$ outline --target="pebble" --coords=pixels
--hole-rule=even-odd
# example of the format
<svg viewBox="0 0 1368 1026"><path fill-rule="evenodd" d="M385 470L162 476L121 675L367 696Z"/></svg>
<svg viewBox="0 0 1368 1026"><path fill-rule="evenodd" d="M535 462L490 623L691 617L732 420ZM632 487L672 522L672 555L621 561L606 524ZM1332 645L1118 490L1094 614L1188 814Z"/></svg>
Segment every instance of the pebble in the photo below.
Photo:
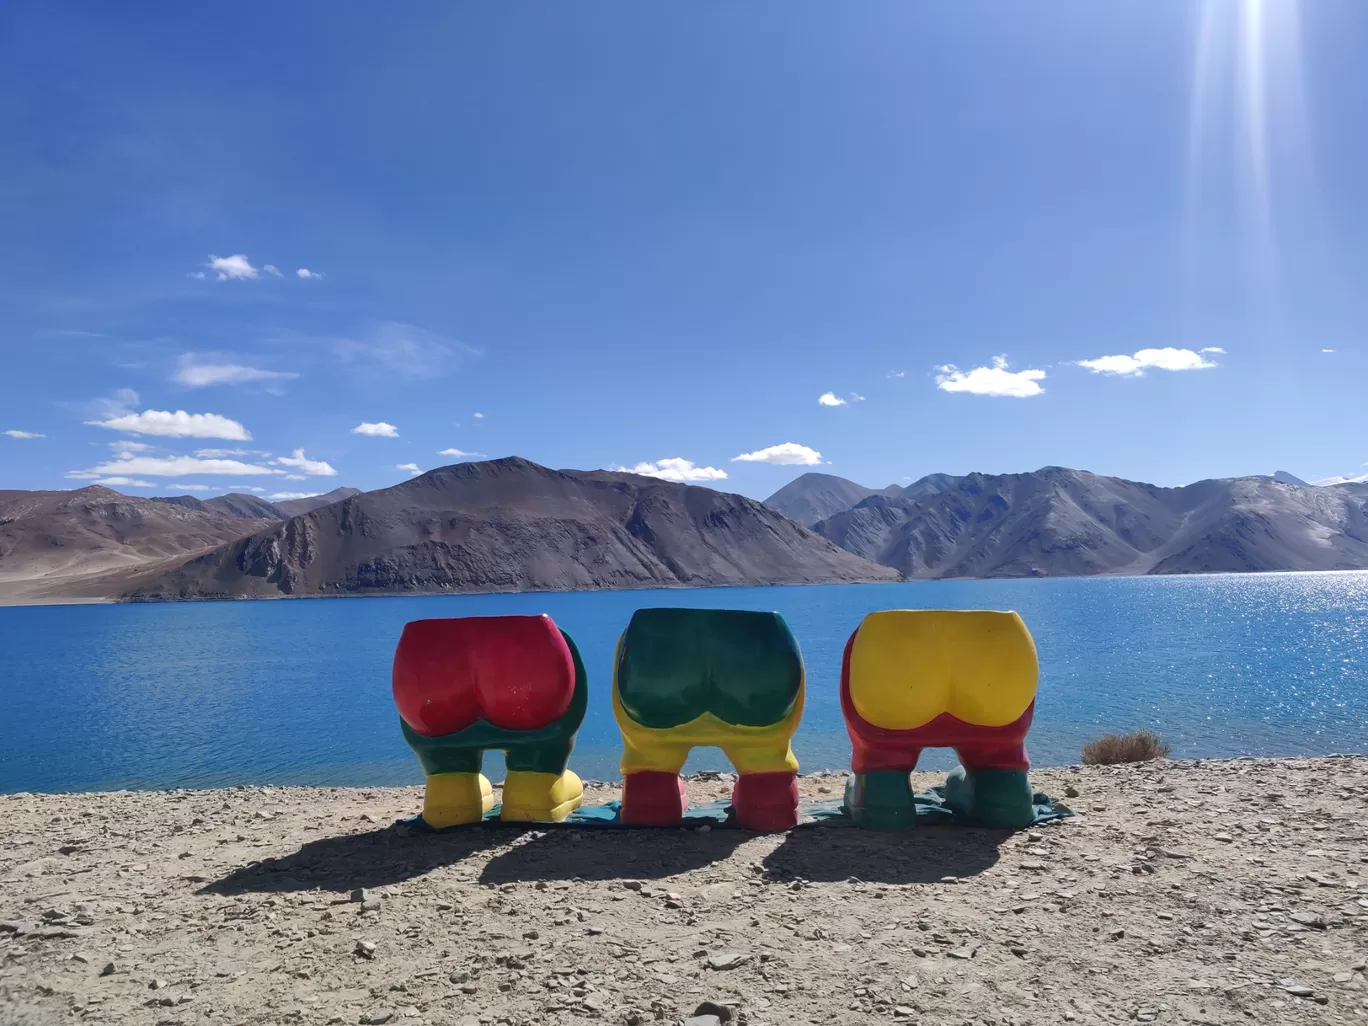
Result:
<svg viewBox="0 0 1368 1026"><path fill-rule="evenodd" d="M1283 988L1284 992L1296 997L1309 998L1314 995L1314 991L1310 986L1295 984Z"/></svg>
<svg viewBox="0 0 1368 1026"><path fill-rule="evenodd" d="M365 940L358 940L354 949L354 953L366 959L373 959L376 952L376 943Z"/></svg>
<svg viewBox="0 0 1368 1026"><path fill-rule="evenodd" d="M715 1015L704 1015L691 1017L684 1021L684 1026L721 1026L722 1019Z"/></svg>
<svg viewBox="0 0 1368 1026"><path fill-rule="evenodd" d="M349 901L355 903L363 903L369 900L371 896L369 892L363 888L352 889L349 895Z"/></svg>
<svg viewBox="0 0 1368 1026"><path fill-rule="evenodd" d="M389 1023L394 1017L394 1012L388 1009L376 1009L362 1015L359 1020L362 1026L383 1026L383 1024Z"/></svg>
<svg viewBox="0 0 1368 1026"><path fill-rule="evenodd" d="M710 956L707 960L708 967L714 970L728 970L736 968L749 961L750 955L739 952L721 952Z"/></svg>
<svg viewBox="0 0 1368 1026"><path fill-rule="evenodd" d="M108 962L101 970L99 976L104 977L113 975L118 971L114 962Z"/></svg>
<svg viewBox="0 0 1368 1026"><path fill-rule="evenodd" d="M1229 833L1220 832L1213 835L1213 839L1219 842L1226 843L1233 843L1233 838Z"/></svg>

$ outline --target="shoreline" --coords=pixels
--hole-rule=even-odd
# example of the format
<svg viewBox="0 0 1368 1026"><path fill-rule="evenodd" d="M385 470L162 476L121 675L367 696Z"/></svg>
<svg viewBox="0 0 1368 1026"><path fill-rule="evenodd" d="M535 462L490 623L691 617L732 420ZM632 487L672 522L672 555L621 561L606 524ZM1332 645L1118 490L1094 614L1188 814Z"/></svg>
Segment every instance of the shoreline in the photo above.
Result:
<svg viewBox="0 0 1368 1026"><path fill-rule="evenodd" d="M0 593L0 608L53 607L75 605L158 605L339 599L447 597L510 595L567 595L612 592L687 591L750 588L791 588L860 585L897 586L911 584L986 582L1114 580L1120 578L1173 579L1297 575L1368 574L1368 568L1326 570L1273 570L1160 573L1131 573L1113 572L1083 575L1024 575L974 578L964 577L908 577L895 581L876 579L821 582L710 584L705 585L652 583L638 587L591 588L564 591L489 589L450 591L350 592L332 594L205 596L190 598L164 598L103 596L33 597Z"/></svg>
<svg viewBox="0 0 1368 1026"><path fill-rule="evenodd" d="M227 789L0 796L8 830L0 844L0 1021L7 1023L388 1023L479 1026L604 1022L620 1026L684 1022L705 1000L731 1007L745 1026L799 1023L983 1023L1228 1022L1273 1018L1313 1024L1368 1019L1368 757L1321 758L1212 760L1033 769L1033 786L1068 803L1076 817L1015 834L961 827L924 827L898 834L810 826L770 836L729 829L600 830L494 824L440 835L410 835L392 824L420 809L421 788L239 787ZM730 776L707 773L686 782L694 803L727 796ZM843 772L800 777L805 798L839 798ZM616 786L591 785L586 803L616 798ZM944 775L918 773L919 789Z"/></svg>

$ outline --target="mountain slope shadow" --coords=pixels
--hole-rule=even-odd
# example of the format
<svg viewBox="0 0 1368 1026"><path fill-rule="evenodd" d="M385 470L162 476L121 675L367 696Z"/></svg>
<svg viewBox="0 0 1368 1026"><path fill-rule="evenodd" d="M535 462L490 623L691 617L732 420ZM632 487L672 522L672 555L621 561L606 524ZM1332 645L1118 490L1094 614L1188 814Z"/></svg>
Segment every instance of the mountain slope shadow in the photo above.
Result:
<svg viewBox="0 0 1368 1026"><path fill-rule="evenodd" d="M698 869L726 860L740 844L755 835L744 830L729 829L704 832L685 829L646 829L591 830L571 835L562 830L534 833L521 843L491 858L481 874L480 882L497 884L541 880L570 880L659 879Z"/></svg>
<svg viewBox="0 0 1368 1026"><path fill-rule="evenodd" d="M853 879L866 882L896 884L941 882L945 877L963 878L978 875L996 864L1000 856L999 848L1012 832L952 826L925 826L906 831L889 833L858 829L797 829L789 832L781 844L761 861L770 877L820 882L835 882Z"/></svg>
<svg viewBox="0 0 1368 1026"><path fill-rule="evenodd" d="M396 884L481 854L489 849L506 845L524 830L519 827L493 826L441 834L415 834L401 838L391 826L359 834L336 835L308 842L292 855L255 860L204 886L198 893L227 895L322 890L343 891Z"/></svg>

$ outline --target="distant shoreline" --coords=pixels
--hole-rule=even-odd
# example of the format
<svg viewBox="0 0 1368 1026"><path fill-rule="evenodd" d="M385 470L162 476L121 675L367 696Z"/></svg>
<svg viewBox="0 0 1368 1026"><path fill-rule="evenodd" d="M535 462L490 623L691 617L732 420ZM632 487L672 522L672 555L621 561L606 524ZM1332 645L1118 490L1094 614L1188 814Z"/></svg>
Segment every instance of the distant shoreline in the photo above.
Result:
<svg viewBox="0 0 1368 1026"><path fill-rule="evenodd" d="M895 581L870 579L865 580L806 582L750 582L730 584L668 584L655 582L631 587L569 589L476 589L456 591L374 591L325 594L170 597L140 597L136 598L79 596L59 597L6 595L0 589L0 608L81 605L165 605L185 603L273 602L287 600L447 597L534 594L578 594L608 592L668 591L785 587L817 587L857 585L896 586L910 584L958 583L974 581L1013 582L1065 580L1111 580L1121 578L1147 578L1160 579L1359 574L1368 574L1368 569L1224 571L1167 573L1133 573L1111 572L1082 575L1050 575L983 577L913 577Z"/></svg>

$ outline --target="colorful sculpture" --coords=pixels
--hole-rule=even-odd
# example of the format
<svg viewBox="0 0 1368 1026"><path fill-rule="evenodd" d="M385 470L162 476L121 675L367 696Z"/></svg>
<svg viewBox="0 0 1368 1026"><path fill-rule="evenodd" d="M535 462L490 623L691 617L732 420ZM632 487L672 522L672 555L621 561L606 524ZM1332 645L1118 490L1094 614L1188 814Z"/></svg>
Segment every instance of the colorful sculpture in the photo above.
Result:
<svg viewBox="0 0 1368 1026"><path fill-rule="evenodd" d="M618 645L613 685L613 708L624 739L622 821L642 825L678 824L688 804L679 773L693 746L720 746L738 773L732 801L737 821L745 828L782 831L797 824L797 763L789 743L803 714L804 670L799 648L782 616L772 612L659 608L636 610Z"/></svg>
<svg viewBox="0 0 1368 1026"><path fill-rule="evenodd" d="M846 812L859 824L874 829L893 829L915 824L916 810L909 777L924 747L954 747L962 764L947 778L946 802L954 811L985 825L1015 828L1031 824L1035 818L1024 741L1032 720L1038 677L1035 644L1020 617L1015 612L896 610L869 613L845 646L840 688L843 713L854 750L845 799Z"/></svg>
<svg viewBox="0 0 1368 1026"><path fill-rule="evenodd" d="M428 779L422 817L429 826L439 828L478 821L494 806L490 783L481 772L483 753L491 749L505 752L507 769L500 814L507 821L561 821L581 804L583 784L566 766L587 704L587 677L576 645L547 615L426 619L406 624L393 660L393 692L405 739L417 755Z"/></svg>

